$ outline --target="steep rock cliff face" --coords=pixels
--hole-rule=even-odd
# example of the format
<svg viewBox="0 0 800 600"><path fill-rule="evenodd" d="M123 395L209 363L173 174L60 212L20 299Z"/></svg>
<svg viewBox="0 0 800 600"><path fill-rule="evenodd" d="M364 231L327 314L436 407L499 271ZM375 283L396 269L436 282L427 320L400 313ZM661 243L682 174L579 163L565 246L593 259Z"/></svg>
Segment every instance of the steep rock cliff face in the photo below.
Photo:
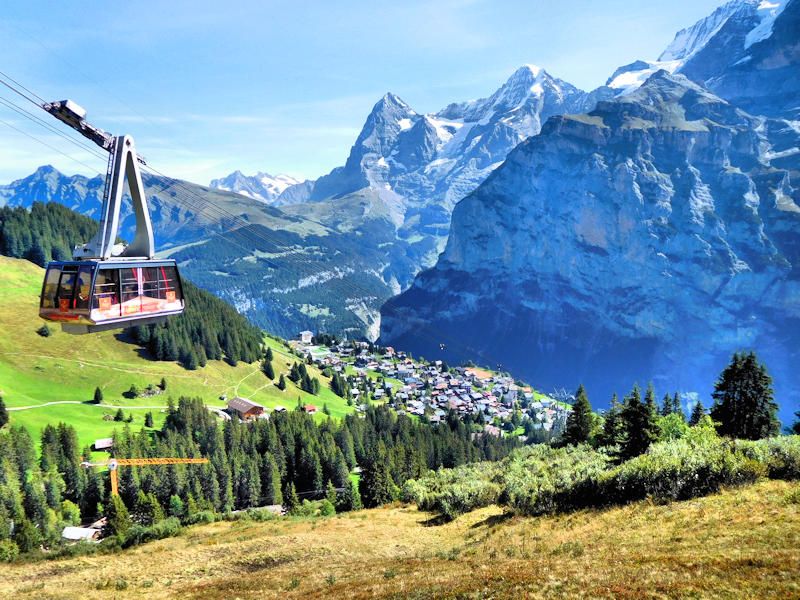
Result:
<svg viewBox="0 0 800 600"><path fill-rule="evenodd" d="M783 393L800 388L795 366L800 338L800 194L797 189L798 135L791 123L750 116L686 79L660 70L633 94L601 103L589 114L552 117L539 134L525 142L475 191L455 206L448 245L434 268L420 274L411 288L382 307L382 341L432 357L442 353L452 361L471 354L492 364L498 362L542 386L588 384L604 403L613 391L625 393L635 381L653 380L665 388L708 393L718 371L736 348L753 348L767 360Z"/></svg>

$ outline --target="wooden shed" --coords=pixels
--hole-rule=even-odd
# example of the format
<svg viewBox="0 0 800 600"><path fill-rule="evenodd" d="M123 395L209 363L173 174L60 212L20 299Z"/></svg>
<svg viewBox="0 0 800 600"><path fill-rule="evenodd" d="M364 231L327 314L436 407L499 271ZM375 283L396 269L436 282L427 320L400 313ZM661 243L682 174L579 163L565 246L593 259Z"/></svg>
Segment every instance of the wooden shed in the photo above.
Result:
<svg viewBox="0 0 800 600"><path fill-rule="evenodd" d="M239 397L235 397L226 403L229 411L236 414L243 419L248 419L257 418L264 413L265 408L261 405L244 398Z"/></svg>

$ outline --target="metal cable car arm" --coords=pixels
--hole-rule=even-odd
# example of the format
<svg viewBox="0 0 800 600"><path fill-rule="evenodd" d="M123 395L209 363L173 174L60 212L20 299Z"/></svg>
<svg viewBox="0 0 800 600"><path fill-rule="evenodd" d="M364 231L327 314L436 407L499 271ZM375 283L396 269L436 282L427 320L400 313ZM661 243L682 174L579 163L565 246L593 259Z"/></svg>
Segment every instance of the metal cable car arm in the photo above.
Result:
<svg viewBox="0 0 800 600"><path fill-rule="evenodd" d="M72 256L77 259L93 259L106 260L115 257L151 259L155 256L153 234L139 163L146 164L145 159L136 153L133 138L129 136L114 136L86 122L86 110L68 99L59 102L45 103L42 108L110 153L103 199L103 212L101 218L101 226L97 234L89 243L75 248ZM136 220L136 229L133 241L125 248L115 247L119 226L119 216L126 175L128 180L130 195Z"/></svg>

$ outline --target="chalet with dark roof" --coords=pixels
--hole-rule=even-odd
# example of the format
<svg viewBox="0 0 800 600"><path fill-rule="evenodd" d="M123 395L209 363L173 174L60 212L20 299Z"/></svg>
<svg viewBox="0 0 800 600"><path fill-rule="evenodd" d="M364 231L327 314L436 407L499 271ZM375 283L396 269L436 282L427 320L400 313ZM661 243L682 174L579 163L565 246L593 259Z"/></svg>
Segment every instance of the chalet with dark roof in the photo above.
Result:
<svg viewBox="0 0 800 600"><path fill-rule="evenodd" d="M264 413L265 408L261 405L244 398L239 397L235 397L228 402L227 407L228 411L239 416L242 420L257 418Z"/></svg>

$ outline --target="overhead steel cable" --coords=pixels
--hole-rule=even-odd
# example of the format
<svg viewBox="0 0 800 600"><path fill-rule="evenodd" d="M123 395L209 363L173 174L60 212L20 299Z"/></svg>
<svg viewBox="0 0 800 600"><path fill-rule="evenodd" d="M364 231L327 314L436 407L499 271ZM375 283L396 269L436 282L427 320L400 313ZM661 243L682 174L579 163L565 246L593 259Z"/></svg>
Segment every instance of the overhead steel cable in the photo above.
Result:
<svg viewBox="0 0 800 600"><path fill-rule="evenodd" d="M177 203L217 217L225 217L233 222L241 222L242 226L229 232L210 233L216 236L224 236L236 233L246 241L265 241L280 250L283 246L282 242L272 239L262 231L258 233L250 228L254 225L241 216L227 211L220 207L209 204L207 200L178 180L172 178L149 166L147 170L173 182L173 186L178 187L196 198L203 204L199 205L174 198ZM421 324L416 325L409 323L421 336L439 345L442 340L447 341L450 347L462 348L465 352L458 352L467 358L476 357L487 360L483 353L435 329L428 324ZM317 264L301 257L290 258L297 253L290 252L285 255L284 260L294 267L311 275L318 276L323 273ZM327 279L339 287L349 288L349 292L358 292L362 297L377 298L375 294L352 281L343 277L336 277ZM101 174L99 171L4 121L0 121L4 124L80 164ZM40 104L8 83L0 79L2 84L43 110L44 106ZM37 97L42 98L26 88L0 70L0 75ZM385 309L398 317L408 320L408 316L399 313L390 306ZM322 224L298 215L289 216L318 225ZM29 114L24 116L32 121L44 126L38 119ZM252 250L234 242L240 248L250 255ZM436 338L427 332L437 333ZM167 191L167 187L162 187L161 192Z"/></svg>
<svg viewBox="0 0 800 600"><path fill-rule="evenodd" d="M0 75L10 81L15 85L24 90L41 101L42 104L45 100L32 91L27 88L22 84L7 74L0 70ZM32 102L36 103L33 99Z"/></svg>
<svg viewBox="0 0 800 600"><path fill-rule="evenodd" d="M15 104L6 98L0 96L0 104L2 104L24 117L34 121L51 132L68 141L74 145L104 161L108 160L106 155L95 147L85 143L68 135L44 120Z"/></svg>

